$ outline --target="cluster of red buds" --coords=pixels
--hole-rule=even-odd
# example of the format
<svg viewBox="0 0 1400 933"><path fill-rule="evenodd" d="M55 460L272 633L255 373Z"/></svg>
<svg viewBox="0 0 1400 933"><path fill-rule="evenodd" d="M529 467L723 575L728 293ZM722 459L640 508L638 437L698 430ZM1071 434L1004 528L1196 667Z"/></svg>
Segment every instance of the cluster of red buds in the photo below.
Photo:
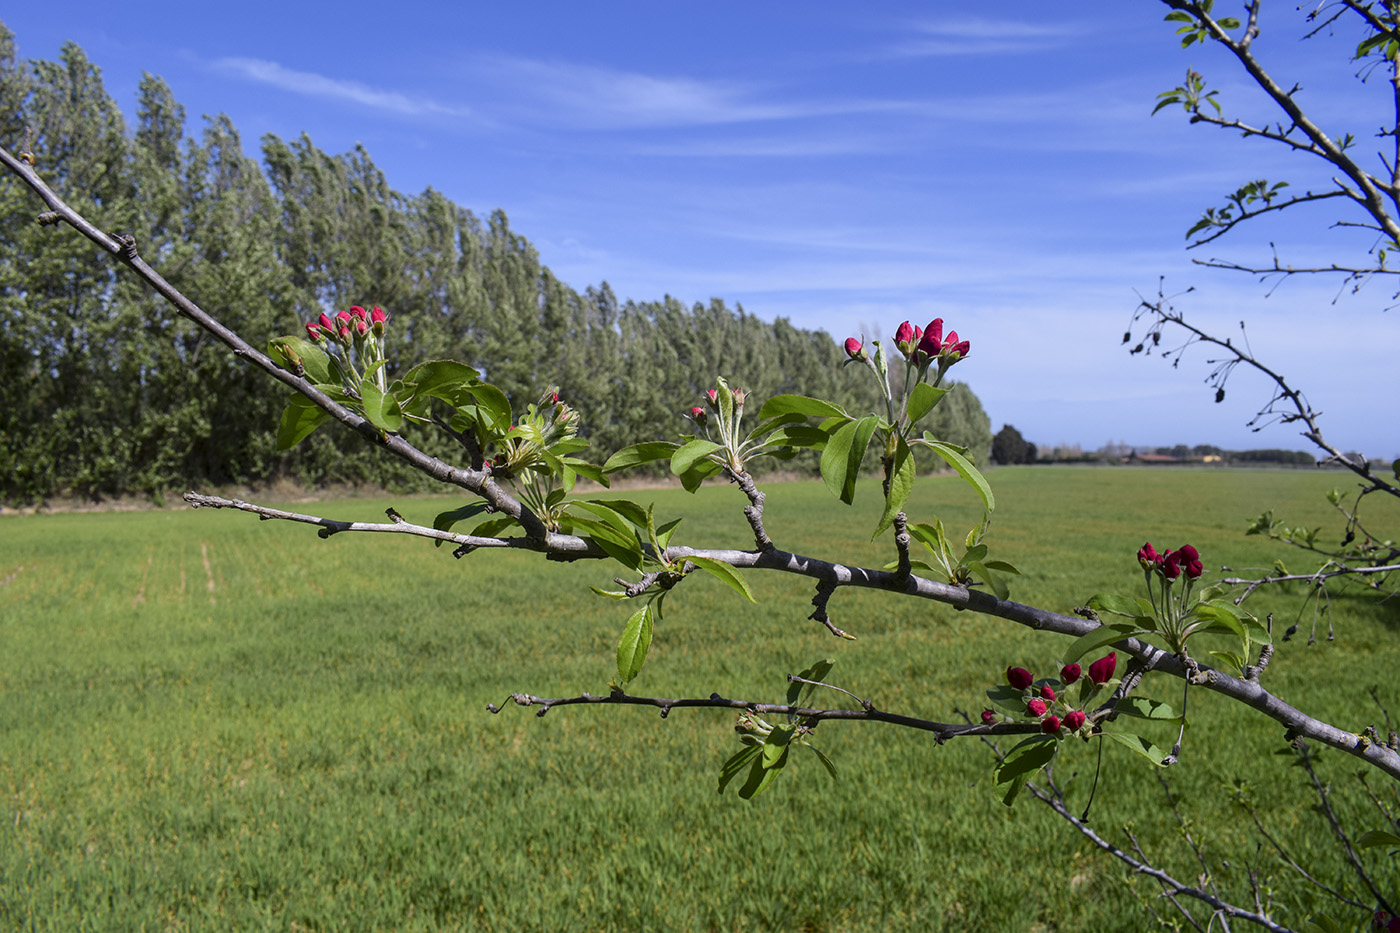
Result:
<svg viewBox="0 0 1400 933"><path fill-rule="evenodd" d="M704 406L694 406L686 413L698 426L704 426L709 419L709 414ZM710 388L703 393L705 400L710 408L714 410L716 414L720 414L722 410L720 406L719 397L720 389ZM730 390L736 414L743 408L748 394L745 390L739 389Z"/></svg>
<svg viewBox="0 0 1400 933"><path fill-rule="evenodd" d="M932 360L936 359L942 364L955 362L965 357L970 349L970 341L959 339L956 331L950 331L945 339L943 335L943 319L937 318L930 322L927 327L922 329L905 320L895 332L895 345L908 361L920 366L925 366Z"/></svg>
<svg viewBox="0 0 1400 933"><path fill-rule="evenodd" d="M1085 725L1088 716L1082 709L1074 708L1063 693L1064 689L1079 681L1084 674L1080 664L1072 663L1061 667L1058 679L1044 679L1038 682L1028 669L1020 667L1009 667L1006 672L1006 681L1014 690L1021 692L1021 700L1025 702L1025 717L1039 721L1042 732L1057 736L1078 733ZM1097 688L1112 680L1117 664L1117 652L1112 652L1089 665L1088 680ZM998 713L986 708L980 716L985 725L998 721ZM1081 700L1088 697L1081 690ZM1060 685L1058 692L1054 684Z"/></svg>
<svg viewBox="0 0 1400 933"><path fill-rule="evenodd" d="M1168 581L1174 581L1184 572L1189 580L1195 580L1203 574L1204 568L1196 548L1190 545L1185 545L1174 551L1168 550L1159 554L1149 542L1139 549L1137 556L1139 563L1146 573L1156 572Z"/></svg>
<svg viewBox="0 0 1400 933"><path fill-rule="evenodd" d="M375 306L370 312L359 306L353 306L347 310L339 312L332 317L323 312L317 321L308 322L305 326L309 340L316 342L327 340L336 340L348 346L352 344L357 337L364 338L371 330L377 336L383 336L387 315L382 308Z"/></svg>

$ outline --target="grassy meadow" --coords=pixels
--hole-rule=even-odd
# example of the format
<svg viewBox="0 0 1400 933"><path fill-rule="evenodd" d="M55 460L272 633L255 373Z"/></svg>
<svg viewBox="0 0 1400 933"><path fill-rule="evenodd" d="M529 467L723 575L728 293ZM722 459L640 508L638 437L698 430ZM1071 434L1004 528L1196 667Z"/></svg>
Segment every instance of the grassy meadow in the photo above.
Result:
<svg viewBox="0 0 1400 933"><path fill-rule="evenodd" d="M617 574L615 563L546 564L533 554L478 552L459 562L427 542L394 535L317 537L313 528L209 510L0 517L0 930L1144 930L1155 889L1090 848L1071 828L1028 797L1009 810L993 797L990 752L976 740L937 746L924 734L867 723L823 724L817 737L842 774L836 783L809 756L797 758L768 793L750 802L715 792L718 765L737 748L728 712L606 708L484 711L514 690L549 696L606 691L626 608L588 592ZM808 618L813 587L807 580L750 572L756 607L712 578L688 580L672 595L635 693L782 699L785 676L826 655L837 659L831 679L893 711L948 720L956 707L975 713L1009 664L1049 674L1064 641L934 604L870 592L837 591L830 613L858 642L840 642ZM1241 531L1265 507L1300 523L1336 526L1322 494L1345 477L1308 471L1005 468L989 475L999 501L990 554L1022 567L1011 598L1066 612L1099 590L1137 591L1137 547L1197 545L1209 569L1267 567L1282 549ZM1286 767L1282 726L1197 690L1181 763L1165 773L1210 855L1230 862L1217 881L1247 902L1246 871L1257 868L1286 921L1299 923L1318 900L1261 842L1230 792L1233 779L1248 779L1268 828L1326 877L1342 871L1299 768ZM1352 731L1383 718L1368 691L1400 714L1400 610L1346 597L1334 606L1338 640L1306 645L1307 628L1279 650L1264 682L1276 693ZM890 558L890 538L869 542L878 512L876 483L861 485L854 509L841 508L818 481L767 486L769 533L782 548L876 566ZM1106 749L1093 822L1119 843L1129 822L1145 849L1188 880L1199 873L1147 762ZM693 496L669 489L624 494L684 520L676 540L711 546L752 546L737 489L717 484ZM919 481L908 512L964 532L978 516L975 497L954 477ZM340 519L380 520L387 505L422 523L459 498L344 499L294 508ZM1356 831L1376 826L1347 757L1324 751L1320 768ZM1077 743L1058 771L1077 807L1086 800L1094 758ZM1391 890L1400 890L1397 860L1374 848L1362 856ZM1254 606L1292 620L1300 598L1278 593ZM1395 510L1374 524L1395 528Z"/></svg>

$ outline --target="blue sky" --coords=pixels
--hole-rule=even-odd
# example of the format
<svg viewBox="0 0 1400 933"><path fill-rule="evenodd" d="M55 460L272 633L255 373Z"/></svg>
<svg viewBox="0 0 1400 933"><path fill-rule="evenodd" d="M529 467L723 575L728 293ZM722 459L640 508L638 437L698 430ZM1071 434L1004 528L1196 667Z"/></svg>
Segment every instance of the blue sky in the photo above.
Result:
<svg viewBox="0 0 1400 933"><path fill-rule="evenodd" d="M83 46L128 114L143 70L163 76L192 117L227 112L252 151L266 132L289 138L305 131L322 150L341 153L361 141L398 190L415 193L430 185L481 214L501 206L559 276L578 289L607 280L622 299L726 300L766 319L781 316L834 335L888 335L901 320L942 317L973 345L957 372L982 398L996 429L1009 422L1037 444L1175 444L1307 448L1295 429L1279 425L1253 435L1245 426L1269 388L1241 371L1221 405L1205 385L1207 353L1188 354L1180 367L1128 355L1120 340L1140 295L1196 288L1179 303L1192 319L1225 335L1247 320L1252 349L1309 394L1333 443L1387 459L1400 453L1393 419L1365 412L1355 400L1394 384L1400 323L1385 282L1372 282L1354 297L1334 279L1293 280L1271 290L1247 276L1192 267L1182 236L1202 210L1245 181L1262 177L1323 191L1328 176L1284 149L1187 122L1179 111L1150 116L1156 95L1178 83L1189 65L1204 73L1229 112L1254 123L1273 119L1258 92L1216 50L1181 50L1160 4L1146 0L1072 7L1019 0L992 5L790 3L275 4L65 3L11 5L0 17L16 35L21 58L54 58L65 39ZM1383 82L1358 83L1345 54L1353 35L1300 42L1301 22L1290 3L1267 8L1257 51L1333 133L1356 132L1366 153L1379 147L1370 133L1385 119ZM1266 259L1274 240L1285 263L1360 262L1371 241L1354 230L1328 229L1337 215L1324 204L1270 226L1244 227L1198 254L1243 261Z"/></svg>

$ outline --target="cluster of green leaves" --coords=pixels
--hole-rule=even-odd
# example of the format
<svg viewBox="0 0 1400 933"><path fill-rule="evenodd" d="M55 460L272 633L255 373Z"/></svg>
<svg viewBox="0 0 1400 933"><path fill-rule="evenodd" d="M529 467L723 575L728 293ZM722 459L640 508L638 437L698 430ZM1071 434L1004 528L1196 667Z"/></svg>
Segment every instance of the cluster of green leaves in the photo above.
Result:
<svg viewBox="0 0 1400 933"><path fill-rule="evenodd" d="M1109 593L1098 593L1086 604L1093 610L1126 619L1122 622L1109 622L1077 639L1066 653L1067 664L1092 651L1128 637L1161 640L1172 654L1185 655L1188 641L1199 635L1222 635L1229 639L1229 647L1208 651L1209 656L1237 675L1241 675L1254 648L1270 641L1269 631L1252 614L1238 606L1228 597L1229 587L1220 583L1208 585L1197 594L1192 594L1192 582L1183 576L1184 585L1178 593L1172 593L1172 581L1160 578L1160 598L1133 597ZM1148 589L1151 594L1153 571L1147 571Z"/></svg>
<svg viewBox="0 0 1400 933"><path fill-rule="evenodd" d="M1181 48L1189 48L1193 43L1204 42L1212 35L1202 19L1185 11L1177 10L1166 15L1165 21L1182 23L1176 33L1181 36ZM1237 29L1242 25L1236 17L1222 17L1214 21L1225 31ZM1215 0L1200 0L1198 6L1203 14L1210 15Z"/></svg>
<svg viewBox="0 0 1400 933"><path fill-rule="evenodd" d="M1219 208L1209 208L1204 211L1202 217L1185 233L1188 239L1202 230L1228 227L1250 212L1250 205L1262 203L1264 208L1269 207L1282 189L1288 187L1288 182L1276 182L1271 185L1267 179L1259 179L1242 185L1234 192L1226 196L1227 204Z"/></svg>
<svg viewBox="0 0 1400 933"><path fill-rule="evenodd" d="M909 531L930 553L933 562L920 558L911 558L911 567L937 574L953 585L970 586L974 577L981 580L1001 599L1008 599L1009 591L1003 574L1019 575L1020 571L1013 565L1003 560L987 560L988 546L982 541L990 525L985 517L965 537L961 551L950 544L941 519L935 519L934 524L920 523L909 525ZM886 565L885 569L894 569L898 561Z"/></svg>
<svg viewBox="0 0 1400 933"><path fill-rule="evenodd" d="M718 792L722 793L747 768L747 775L737 791L741 798L750 799L769 788L789 762L791 749L795 746L808 748L833 778L837 780L838 774L834 764L810 739L820 720L790 712L783 723L773 725L750 711L739 715L735 728L743 747L723 763L718 780ZM788 685L786 705L792 708L807 708L816 687L822 684L834 664L833 659L824 659L804 670Z"/></svg>

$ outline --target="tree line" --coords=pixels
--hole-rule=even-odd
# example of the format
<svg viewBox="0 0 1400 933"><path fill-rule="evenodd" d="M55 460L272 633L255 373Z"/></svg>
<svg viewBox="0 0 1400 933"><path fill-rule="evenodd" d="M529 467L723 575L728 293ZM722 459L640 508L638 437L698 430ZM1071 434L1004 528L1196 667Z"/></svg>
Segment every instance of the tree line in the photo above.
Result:
<svg viewBox="0 0 1400 933"><path fill-rule="evenodd" d="M130 231L174 287L199 298L237 332L268 337L301 332L304 321L354 304L383 306L390 314L397 364L448 357L474 366L518 404L553 385L580 414L583 433L604 453L674 431L721 370L760 398L782 393L822 396L859 409L877 403L867 381L834 364L845 357L830 335L778 320L767 322L719 299L689 307L670 295L655 301L620 301L606 283L577 291L557 279L500 209L483 219L430 187L417 196L396 192L362 146L341 156L324 153L304 134L291 142L270 134L261 140L261 163L248 155L228 116L208 117L197 137L186 135L186 113L162 78L143 75L133 128L103 86L100 70L71 42L54 61L17 61L14 37L0 22L0 135L26 146L61 197L111 230ZM33 222L33 205L8 177L0 185L0 322L0 500L16 504L55 496L153 495L189 484L260 484L284 477L305 484L347 483L418 489L422 476L358 443L316 436L290 453L277 451L274 435L286 394L220 349L144 287L118 274L82 238L60 237ZM976 397L964 385L942 407L934 432L984 458L991 442L990 424ZM434 455L450 454L445 438L418 437L415 442Z"/></svg>

